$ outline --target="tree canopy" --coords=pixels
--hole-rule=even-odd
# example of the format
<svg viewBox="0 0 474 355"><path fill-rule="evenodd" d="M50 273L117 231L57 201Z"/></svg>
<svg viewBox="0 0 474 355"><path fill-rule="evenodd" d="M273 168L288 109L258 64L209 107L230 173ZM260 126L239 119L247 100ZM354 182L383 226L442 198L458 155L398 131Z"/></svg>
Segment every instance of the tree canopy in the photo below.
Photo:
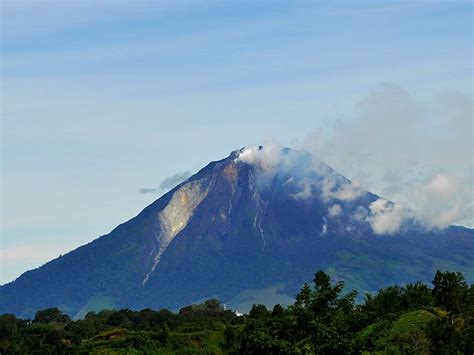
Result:
<svg viewBox="0 0 474 355"><path fill-rule="evenodd" d="M455 272L437 272L433 280L433 287L418 282L402 286L394 285L381 289L377 294L366 294L364 302L356 304L356 292L344 290L344 282L331 282L330 276L322 271L317 271L312 284L305 283L295 298L294 304L286 308L276 304L271 311L263 304L254 305L248 315L240 316L230 310L226 310L219 300L211 299L202 303L183 307L176 313L166 309L120 310L105 310L86 314L84 319L72 320L57 308L52 308L38 311L32 320L20 319L10 314L0 315L0 354L42 353L47 354L120 353L136 353L277 354L350 354L373 353L408 354L472 354L474 350L474 287L466 283L462 274Z"/></svg>

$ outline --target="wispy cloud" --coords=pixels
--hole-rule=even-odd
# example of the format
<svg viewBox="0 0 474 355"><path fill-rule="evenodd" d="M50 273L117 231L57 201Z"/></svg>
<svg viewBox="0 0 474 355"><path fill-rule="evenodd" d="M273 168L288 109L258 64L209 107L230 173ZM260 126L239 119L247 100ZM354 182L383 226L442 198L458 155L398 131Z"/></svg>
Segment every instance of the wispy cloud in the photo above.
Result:
<svg viewBox="0 0 474 355"><path fill-rule="evenodd" d="M140 194L155 194L161 191L159 190L161 189L153 188L140 188L139 191Z"/></svg>
<svg viewBox="0 0 474 355"><path fill-rule="evenodd" d="M149 0L143 0L131 3L126 0L76 1L63 2L52 0L24 0L20 1L12 0L3 0L2 5L2 25L3 35L10 36L42 35L53 32L57 33L62 31L74 29L80 26L95 26L106 23L110 25L119 22L128 21L132 18L144 20L162 15L173 10L193 6L188 2L181 2L162 0L153 1Z"/></svg>
<svg viewBox="0 0 474 355"><path fill-rule="evenodd" d="M191 176L191 175L190 171L186 171L182 172L179 172L173 175L166 178L160 183L159 187L161 190L165 190L173 188L177 185L185 180Z"/></svg>
<svg viewBox="0 0 474 355"><path fill-rule="evenodd" d="M182 171L184 172L179 172L168 177L163 180L160 184L158 188L150 187L152 188L140 188L139 191L140 194L154 194L169 190L173 188L190 177L192 172L188 171Z"/></svg>

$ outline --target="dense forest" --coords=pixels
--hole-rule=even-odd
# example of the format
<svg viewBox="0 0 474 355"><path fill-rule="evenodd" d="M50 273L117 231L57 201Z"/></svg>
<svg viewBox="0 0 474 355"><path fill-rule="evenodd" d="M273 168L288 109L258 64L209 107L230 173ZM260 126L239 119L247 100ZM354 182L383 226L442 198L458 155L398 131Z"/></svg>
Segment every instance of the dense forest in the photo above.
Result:
<svg viewBox="0 0 474 355"><path fill-rule="evenodd" d="M84 319L72 320L56 308L38 311L33 320L19 319L10 314L0 315L0 354L71 354L102 353L205 354L464 354L474 354L474 286L466 283L462 274L457 272L437 272L430 287L419 282L401 287L396 285L384 288L374 295L367 294L362 304L356 304L356 293L344 291L342 282L332 283L329 276L322 271L315 273L313 285L304 284L297 296L294 304L286 308L276 304L270 311L263 305L254 305L248 315L239 315L225 308L217 299L210 299L201 304L186 306L175 313L165 309L157 311L146 309L139 311L125 310L106 310L88 313Z"/></svg>

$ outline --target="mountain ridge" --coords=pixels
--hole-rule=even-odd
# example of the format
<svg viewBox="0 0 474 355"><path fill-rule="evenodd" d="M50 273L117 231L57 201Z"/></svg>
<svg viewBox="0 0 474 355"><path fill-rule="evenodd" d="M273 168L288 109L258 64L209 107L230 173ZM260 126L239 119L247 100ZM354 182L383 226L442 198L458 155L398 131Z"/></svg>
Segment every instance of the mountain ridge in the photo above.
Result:
<svg viewBox="0 0 474 355"><path fill-rule="evenodd" d="M34 314L35 309L58 306L69 314L78 314L92 300L103 297L118 307L140 308L177 307L203 298L217 296L228 303L247 290L258 290L281 284L276 293L292 297L301 283L308 280L316 268L331 270L333 277L355 285L358 291L373 291L387 284L431 277L434 266L449 265L470 270L469 252L474 251L474 230L452 226L444 230L426 230L409 218L397 231L386 219L394 213L392 203L362 189L308 153L288 149L256 147L236 150L222 160L214 161L143 209L138 215L91 242L22 275L16 281L0 286L0 312L12 312L21 316ZM382 226L391 233L376 233ZM473 271L466 273L466 279L474 278Z"/></svg>

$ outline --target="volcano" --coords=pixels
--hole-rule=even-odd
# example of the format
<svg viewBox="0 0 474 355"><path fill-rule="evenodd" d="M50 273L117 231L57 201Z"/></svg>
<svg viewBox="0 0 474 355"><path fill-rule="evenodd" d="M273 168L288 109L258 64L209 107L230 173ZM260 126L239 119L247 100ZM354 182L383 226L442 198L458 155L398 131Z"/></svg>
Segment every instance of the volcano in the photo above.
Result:
<svg viewBox="0 0 474 355"><path fill-rule="evenodd" d="M302 283L311 280L316 270L325 270L335 280L345 282L347 289L355 289L362 295L390 284L402 284L417 280L429 282L437 269L463 272L468 282L474 282L474 230L458 226L450 226L444 229L429 228L398 209L397 205L363 189L308 153L284 148L256 147L236 150L223 160L213 162L148 206L134 218L116 227L113 231L34 270L27 271L14 281L0 287L0 313L13 313L22 317L30 317L39 309L57 307L74 317L83 317L87 312L108 308L164 308L177 309L184 305L215 297L231 308L246 312L253 303L263 303L269 305L290 303Z"/></svg>

